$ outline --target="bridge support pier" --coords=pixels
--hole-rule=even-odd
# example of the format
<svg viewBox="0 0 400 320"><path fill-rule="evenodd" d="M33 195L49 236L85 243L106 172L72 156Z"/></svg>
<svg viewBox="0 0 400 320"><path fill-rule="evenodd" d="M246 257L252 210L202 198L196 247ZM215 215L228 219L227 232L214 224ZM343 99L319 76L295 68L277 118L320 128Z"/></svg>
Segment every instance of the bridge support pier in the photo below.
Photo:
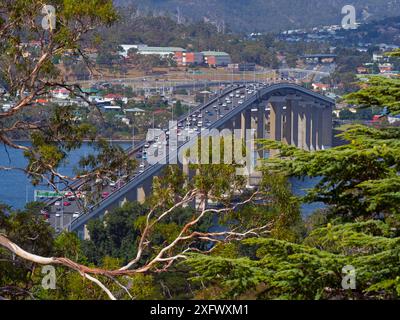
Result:
<svg viewBox="0 0 400 320"><path fill-rule="evenodd" d="M323 149L327 149L331 148L333 143L332 128L332 109L328 106L324 106L324 108L322 111L323 122L322 135L322 143Z"/></svg>
<svg viewBox="0 0 400 320"><path fill-rule="evenodd" d="M291 116L290 115L291 121L291 145L293 145L297 147L299 146L299 132L298 128L299 122L299 101L295 100L289 100Z"/></svg>
<svg viewBox="0 0 400 320"><path fill-rule="evenodd" d="M283 97L273 97L269 99L270 115L270 139L277 141L282 141L283 131L283 117L284 107L286 107L286 99ZM269 155L274 156L278 151L276 150L271 150Z"/></svg>

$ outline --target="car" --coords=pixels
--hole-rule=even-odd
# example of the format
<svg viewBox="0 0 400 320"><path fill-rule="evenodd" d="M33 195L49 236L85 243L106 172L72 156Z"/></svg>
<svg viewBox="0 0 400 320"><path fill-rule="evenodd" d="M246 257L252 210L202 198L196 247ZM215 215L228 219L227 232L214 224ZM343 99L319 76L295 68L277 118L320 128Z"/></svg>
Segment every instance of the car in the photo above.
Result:
<svg viewBox="0 0 400 320"><path fill-rule="evenodd" d="M73 218L78 218L80 215L80 213L78 212L76 212L73 214Z"/></svg>
<svg viewBox="0 0 400 320"><path fill-rule="evenodd" d="M140 153L136 153L135 157L138 159L141 159L142 158L142 154Z"/></svg>
<svg viewBox="0 0 400 320"><path fill-rule="evenodd" d="M144 168L145 167L144 163L141 163L139 166L139 168Z"/></svg>
<svg viewBox="0 0 400 320"><path fill-rule="evenodd" d="M64 201L63 204L64 208L65 207L71 206L71 203L68 201Z"/></svg>
<svg viewBox="0 0 400 320"><path fill-rule="evenodd" d="M109 197L110 193L108 192L103 192L102 195L103 200L104 199L108 197Z"/></svg>
<svg viewBox="0 0 400 320"><path fill-rule="evenodd" d="M54 216L59 217L60 217L62 216L58 213Z"/></svg>
<svg viewBox="0 0 400 320"><path fill-rule="evenodd" d="M239 100L238 103L239 104L243 104L245 102L243 100Z"/></svg>
<svg viewBox="0 0 400 320"><path fill-rule="evenodd" d="M110 181L109 184L110 187L115 187L117 183L116 181Z"/></svg>
<svg viewBox="0 0 400 320"><path fill-rule="evenodd" d="M46 211L42 210L41 213L46 221L47 220L50 218L50 214Z"/></svg>
<svg viewBox="0 0 400 320"><path fill-rule="evenodd" d="M148 144L147 142L144 146L145 148L149 148L150 146L149 142Z"/></svg>

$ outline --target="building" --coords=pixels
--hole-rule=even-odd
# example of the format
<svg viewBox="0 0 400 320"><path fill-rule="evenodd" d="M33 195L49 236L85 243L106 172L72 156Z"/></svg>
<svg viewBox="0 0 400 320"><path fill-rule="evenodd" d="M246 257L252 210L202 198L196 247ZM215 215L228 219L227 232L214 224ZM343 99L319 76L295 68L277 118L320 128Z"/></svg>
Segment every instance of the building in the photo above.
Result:
<svg viewBox="0 0 400 320"><path fill-rule="evenodd" d="M70 92L70 91L64 88L59 88L61 89L56 89L51 92L53 98L58 99L62 99L64 100L69 98Z"/></svg>
<svg viewBox="0 0 400 320"><path fill-rule="evenodd" d="M307 55L303 55L303 57L301 58L305 59L306 62L313 63L331 63L335 62L337 55L333 54L309 54Z"/></svg>
<svg viewBox="0 0 400 320"><path fill-rule="evenodd" d="M105 102L122 101L123 99L122 95L110 93L111 94L108 94L104 96L104 100Z"/></svg>
<svg viewBox="0 0 400 320"><path fill-rule="evenodd" d="M231 58L229 54L224 52L210 51L204 51L202 53L204 57L204 61L206 65L215 67L220 66L227 66L232 63L231 62Z"/></svg>
<svg viewBox="0 0 400 320"><path fill-rule="evenodd" d="M243 72L247 72L246 71L252 72L256 70L256 64L254 63L241 63L237 64L230 64L229 63L228 68L235 71Z"/></svg>
<svg viewBox="0 0 400 320"><path fill-rule="evenodd" d="M109 111L117 112L121 111L122 108L120 106L112 105L105 105L103 106L100 107L106 112Z"/></svg>
<svg viewBox="0 0 400 320"><path fill-rule="evenodd" d="M383 60L384 60L384 56L381 54L373 53L373 61L375 62L379 62Z"/></svg>
<svg viewBox="0 0 400 320"><path fill-rule="evenodd" d="M186 50L182 48L178 47L150 47L146 45L140 44L138 45L121 45L119 46L123 49L120 53L120 55L124 56L126 58L128 57L128 53L130 49L136 49L137 53L137 54L144 55L156 55L162 57L174 56L176 52L186 52Z"/></svg>
<svg viewBox="0 0 400 320"><path fill-rule="evenodd" d="M389 63L385 63L383 64L379 64L379 67L380 73L389 73L393 71L393 65Z"/></svg>
<svg viewBox="0 0 400 320"><path fill-rule="evenodd" d="M329 85L327 84L318 83L314 83L312 84L313 90L317 91L321 91L323 92L328 90L329 89Z"/></svg>
<svg viewBox="0 0 400 320"><path fill-rule="evenodd" d="M369 69L367 67L363 66L359 66L358 68L357 66L357 73L360 74L367 74L369 73Z"/></svg>
<svg viewBox="0 0 400 320"><path fill-rule="evenodd" d="M125 108L124 113L133 113L135 115L143 115L145 114L145 110L138 108L129 108L131 109L126 109Z"/></svg>
<svg viewBox="0 0 400 320"><path fill-rule="evenodd" d="M185 66L200 65L204 63L204 57L203 53L199 52L191 52L177 51L174 56L178 66Z"/></svg>

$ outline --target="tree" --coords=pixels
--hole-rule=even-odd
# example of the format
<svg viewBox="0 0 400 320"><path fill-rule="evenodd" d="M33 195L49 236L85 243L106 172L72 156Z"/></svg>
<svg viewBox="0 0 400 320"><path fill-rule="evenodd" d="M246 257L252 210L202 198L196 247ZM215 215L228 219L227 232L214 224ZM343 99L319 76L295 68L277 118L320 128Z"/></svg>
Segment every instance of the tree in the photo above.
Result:
<svg viewBox="0 0 400 320"><path fill-rule="evenodd" d="M209 256L193 254L184 263L192 267L192 281L204 283L206 289L197 292L197 298L216 299L293 299L297 300L312 299L397 299L399 295L399 282L398 249L399 237L394 237L387 225L378 221L341 224L330 224L312 231L300 245L272 238L257 238L247 239L237 243L223 246ZM352 290L341 287L345 274L342 270L345 266L354 267L356 287Z"/></svg>
<svg viewBox="0 0 400 320"><path fill-rule="evenodd" d="M97 137L94 127L77 121L74 107L63 107L47 108L46 116L36 121L29 121L23 116L36 108L37 99L51 96L53 90L63 88L69 91L71 95L87 102L100 121L103 117L86 98L79 86L67 84L54 60L62 56L86 62L87 69L92 70L85 53L85 45L96 38L92 31L99 27L109 25L118 19L111 0L96 0L88 2L73 0L62 1L56 0L47 3L55 8L56 23L53 29L43 30L37 19L43 8L43 1L36 0L28 1L18 0L16 1L3 1L0 5L0 35L2 40L0 44L0 78L12 100L12 107L7 111L0 112L0 142L7 148L15 148L23 151L28 163L27 168L0 168L1 169L17 169L25 171L35 184L43 182L57 189L54 182L56 178L65 186L69 186L72 181L84 178L90 178L110 175L115 169L116 160L109 162L111 156L115 155L122 170L129 174L133 169L133 163L120 148L103 148L104 144L100 144L99 153L92 162L97 164L92 171L80 176L68 177L59 173L57 169L70 151L79 148L85 138L94 143ZM31 146L25 146L13 141L10 137L22 131L32 142ZM1 98L5 93L0 93Z"/></svg>
<svg viewBox="0 0 400 320"><path fill-rule="evenodd" d="M368 218L376 217L382 215L389 218L399 211L397 189L398 183L399 157L399 136L400 132L398 128L388 128L378 129L357 125L349 128L340 135L348 144L326 150L314 152L306 152L290 146L286 146L273 142L266 142L265 148L280 149L279 156L267 162L267 168L284 172L288 175L299 177L314 177L320 179L314 188L308 191L305 200L311 202L321 201L330 206L333 214L340 214L343 218L352 220L356 217L362 216Z"/></svg>
<svg viewBox="0 0 400 320"><path fill-rule="evenodd" d="M163 178L154 180L153 195L149 200L149 206L144 215L134 220L135 231L131 231L128 221L119 215L111 215L105 222L109 221L110 225L105 227L95 222L91 225L93 241L86 252L96 252L89 257L99 262L99 255L95 254L98 249L101 255L110 253L119 255L127 262L119 261L111 266L97 266L86 263L80 263L64 256L47 257L38 255L34 255L18 246L6 236L0 234L0 245L22 259L40 265L53 265L76 271L84 278L93 282L111 299L116 299L115 288L122 288L126 293L128 289L125 282L130 279L134 280L144 274L165 272L177 261L186 259L189 252L207 252L214 243L222 243L254 236L268 231L271 226L270 222L261 226L257 224L252 228L227 228L216 232L206 229L202 229L202 224L215 215L223 215L236 210L240 207L250 203L256 198L257 192L249 196L243 194L244 200L234 205L226 205L221 208L207 208L207 200L221 197L225 194L233 194L233 190L239 191L236 184L231 185L220 179L213 183L209 179L216 176L198 177L187 183L186 176L175 167L170 167ZM197 198L199 202L194 211L188 211L182 216L182 209L195 201ZM124 207L119 213L130 212L129 207ZM94 250L92 245L100 247ZM74 253L73 259L78 258ZM75 246L69 244L67 248ZM136 243L134 250L132 244ZM228 171L227 176L232 176ZM131 215L130 219L136 216Z"/></svg>
<svg viewBox="0 0 400 320"><path fill-rule="evenodd" d="M379 107L387 107L392 114L396 114L400 113L400 80L375 76L369 78L368 82L362 84L362 89L354 93L349 94L345 97L349 103L364 107L378 106Z"/></svg>

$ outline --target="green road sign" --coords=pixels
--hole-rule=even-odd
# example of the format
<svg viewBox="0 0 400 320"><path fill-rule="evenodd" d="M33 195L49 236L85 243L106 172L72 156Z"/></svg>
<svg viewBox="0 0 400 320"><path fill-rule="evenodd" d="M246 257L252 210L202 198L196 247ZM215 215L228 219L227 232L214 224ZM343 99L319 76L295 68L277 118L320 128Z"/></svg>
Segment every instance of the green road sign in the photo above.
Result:
<svg viewBox="0 0 400 320"><path fill-rule="evenodd" d="M49 191L45 191L35 190L35 198L56 198L65 197L66 193L67 192L61 192Z"/></svg>

